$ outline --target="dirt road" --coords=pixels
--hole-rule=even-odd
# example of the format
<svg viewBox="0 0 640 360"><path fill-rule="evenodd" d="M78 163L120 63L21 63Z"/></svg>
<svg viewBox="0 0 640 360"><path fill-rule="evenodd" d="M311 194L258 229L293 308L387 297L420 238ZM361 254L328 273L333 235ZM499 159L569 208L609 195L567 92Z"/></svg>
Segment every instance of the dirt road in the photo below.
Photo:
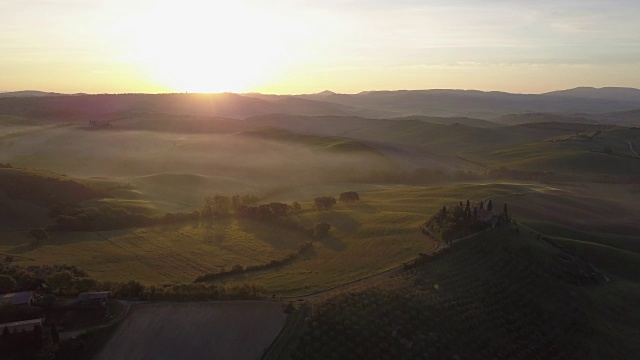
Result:
<svg viewBox="0 0 640 360"><path fill-rule="evenodd" d="M633 146L633 145L630 141L626 140L625 139L625 143L626 141L629 147L631 152L637 156L640 157L640 156L636 151Z"/></svg>

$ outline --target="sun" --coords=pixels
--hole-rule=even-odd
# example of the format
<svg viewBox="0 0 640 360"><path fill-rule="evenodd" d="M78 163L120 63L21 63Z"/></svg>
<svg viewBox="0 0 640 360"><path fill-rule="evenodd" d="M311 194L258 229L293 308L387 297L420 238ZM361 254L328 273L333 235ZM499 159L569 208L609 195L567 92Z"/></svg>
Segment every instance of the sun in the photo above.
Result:
<svg viewBox="0 0 640 360"><path fill-rule="evenodd" d="M142 15L131 19L135 24L130 23L129 51L134 54L135 60L144 72L158 83L174 91L205 92L244 92L271 80L284 65L287 60L286 41L287 30L285 21L273 14L244 7L237 1L185 2L167 2L146 12Z"/></svg>

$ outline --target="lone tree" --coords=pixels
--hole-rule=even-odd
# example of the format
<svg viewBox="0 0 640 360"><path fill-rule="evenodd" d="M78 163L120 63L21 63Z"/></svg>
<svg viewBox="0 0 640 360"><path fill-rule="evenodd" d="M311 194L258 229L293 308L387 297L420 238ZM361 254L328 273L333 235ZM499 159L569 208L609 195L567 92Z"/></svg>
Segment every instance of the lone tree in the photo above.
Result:
<svg viewBox="0 0 640 360"><path fill-rule="evenodd" d="M57 344L59 341L59 334L56 327L55 322L52 322L51 327L51 338L54 344Z"/></svg>
<svg viewBox="0 0 640 360"><path fill-rule="evenodd" d="M508 212L507 203L505 203L503 209L503 216L505 220L510 221L509 213Z"/></svg>
<svg viewBox="0 0 640 360"><path fill-rule="evenodd" d="M44 229L40 228L35 228L29 231L29 237L33 238L32 242L34 245L39 243L43 240L47 240L49 238L48 234Z"/></svg>
<svg viewBox="0 0 640 360"><path fill-rule="evenodd" d="M321 222L315 225L314 234L316 238L320 239L326 236L331 228L330 224L326 222Z"/></svg>
<svg viewBox="0 0 640 360"><path fill-rule="evenodd" d="M323 197L318 197L314 199L314 208L318 209L319 210L327 210L331 208L332 206L336 204L336 200L334 197L328 196L321 196Z"/></svg>
<svg viewBox="0 0 640 360"><path fill-rule="evenodd" d="M349 192L344 192L340 194L339 199L339 201L349 204L357 201L360 200L359 195L357 192L353 191L347 191Z"/></svg>

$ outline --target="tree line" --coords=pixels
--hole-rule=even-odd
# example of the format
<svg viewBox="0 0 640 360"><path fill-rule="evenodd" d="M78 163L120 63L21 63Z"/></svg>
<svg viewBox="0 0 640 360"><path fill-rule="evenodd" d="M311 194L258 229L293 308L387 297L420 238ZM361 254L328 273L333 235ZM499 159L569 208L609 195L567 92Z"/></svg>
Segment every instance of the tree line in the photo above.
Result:
<svg viewBox="0 0 640 360"><path fill-rule="evenodd" d="M222 271L215 273L208 273L197 277L193 282L196 283L207 282L220 279L228 276L263 270L277 268L289 264L305 252L313 247L313 243L309 241L300 246L300 247L297 251L293 252L278 260L274 259L267 263L262 264L250 265L244 267L238 264L234 265L231 269Z"/></svg>
<svg viewBox="0 0 640 360"><path fill-rule="evenodd" d="M99 281L92 278L85 271L74 266L66 265L47 265L23 267L17 265L0 263L0 284L4 284L4 292L23 291L31 291L45 283L50 292L55 295L76 296L80 293L91 291L110 291L114 297L123 298L137 298L145 300L185 300L230 299L256 299L264 297L266 292L263 286L251 284L228 286L217 284L206 285L202 284L180 284L168 286L147 286L135 280L125 282Z"/></svg>
<svg viewBox="0 0 640 360"><path fill-rule="evenodd" d="M484 230L505 221L511 221L511 215L505 202L502 213L493 214L493 203L491 199L486 204L482 201L473 206L468 199L465 205L461 202L452 207L448 208L444 206L426 222L423 225L423 230L427 230L442 240L448 243L454 239L468 235L478 231Z"/></svg>

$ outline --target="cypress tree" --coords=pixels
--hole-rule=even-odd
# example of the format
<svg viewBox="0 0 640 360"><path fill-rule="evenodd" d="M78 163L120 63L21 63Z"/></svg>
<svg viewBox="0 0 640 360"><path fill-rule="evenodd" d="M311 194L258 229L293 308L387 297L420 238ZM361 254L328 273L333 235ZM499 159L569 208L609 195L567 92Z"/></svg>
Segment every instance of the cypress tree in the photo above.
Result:
<svg viewBox="0 0 640 360"><path fill-rule="evenodd" d="M56 327L55 322L52 322L51 329L51 334L52 340L56 345L59 341L59 335Z"/></svg>

